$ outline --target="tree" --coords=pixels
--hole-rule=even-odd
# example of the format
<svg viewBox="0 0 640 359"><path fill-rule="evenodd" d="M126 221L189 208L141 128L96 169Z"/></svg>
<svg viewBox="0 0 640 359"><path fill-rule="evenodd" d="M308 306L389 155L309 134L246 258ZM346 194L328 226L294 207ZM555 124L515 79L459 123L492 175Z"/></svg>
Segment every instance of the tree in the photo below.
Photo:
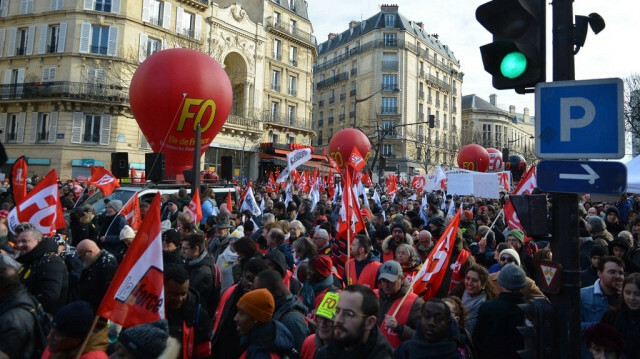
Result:
<svg viewBox="0 0 640 359"><path fill-rule="evenodd" d="M627 131L631 133L634 139L640 138L640 74L634 73L624 80L624 109L625 127ZM632 141L633 153L635 156L640 150L638 147L637 140Z"/></svg>

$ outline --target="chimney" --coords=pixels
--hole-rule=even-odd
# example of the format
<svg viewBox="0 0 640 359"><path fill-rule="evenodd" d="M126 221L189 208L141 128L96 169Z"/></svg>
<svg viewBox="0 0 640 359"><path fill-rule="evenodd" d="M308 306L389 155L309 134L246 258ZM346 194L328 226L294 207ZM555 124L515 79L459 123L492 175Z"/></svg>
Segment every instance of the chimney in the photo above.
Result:
<svg viewBox="0 0 640 359"><path fill-rule="evenodd" d="M422 22L417 22L417 24L420 28L424 30L424 23Z"/></svg>
<svg viewBox="0 0 640 359"><path fill-rule="evenodd" d="M514 105L510 105L509 108L509 113L511 114L515 114L515 107Z"/></svg>
<svg viewBox="0 0 640 359"><path fill-rule="evenodd" d="M492 94L488 97L490 98L490 103L495 106L497 106L497 94Z"/></svg>
<svg viewBox="0 0 640 359"><path fill-rule="evenodd" d="M433 37L437 40L439 40L439 34L432 34Z"/></svg>
<svg viewBox="0 0 640 359"><path fill-rule="evenodd" d="M358 25L359 22L354 20L353 20L349 22L349 28L352 28Z"/></svg>
<svg viewBox="0 0 640 359"><path fill-rule="evenodd" d="M328 36L328 40L330 40L338 35L337 33L329 33Z"/></svg>
<svg viewBox="0 0 640 359"><path fill-rule="evenodd" d="M527 123L530 121L530 113L529 109L530 108L524 107L524 122Z"/></svg>
<svg viewBox="0 0 640 359"><path fill-rule="evenodd" d="M381 5L381 11L394 12L398 12L398 10L399 6L396 4L385 4Z"/></svg>

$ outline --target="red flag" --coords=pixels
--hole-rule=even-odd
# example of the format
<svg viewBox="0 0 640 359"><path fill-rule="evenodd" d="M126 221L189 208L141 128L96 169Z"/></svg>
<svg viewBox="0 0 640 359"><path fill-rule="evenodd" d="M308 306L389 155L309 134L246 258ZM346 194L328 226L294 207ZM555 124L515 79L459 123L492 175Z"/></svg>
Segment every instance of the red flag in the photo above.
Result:
<svg viewBox="0 0 640 359"><path fill-rule="evenodd" d="M365 173L362 178L362 182L368 187L373 187L373 184L370 177L368 173Z"/></svg>
<svg viewBox="0 0 640 359"><path fill-rule="evenodd" d="M97 167L91 166L91 177L89 181L89 184L93 185L101 191L105 197L112 193L115 189L120 187L118 181L112 173L107 170L103 167Z"/></svg>
<svg viewBox="0 0 640 359"><path fill-rule="evenodd" d="M530 195L537 186L535 167L531 166L524 176L522 178L517 188L515 189L514 194L519 195L525 193ZM504 213L505 219L508 225L512 229L524 229L520 222L514 207L510 200L507 200L504 207ZM528 238L527 242L531 240L531 238Z"/></svg>
<svg viewBox="0 0 640 359"><path fill-rule="evenodd" d="M128 202L124 205L120 211L120 214L124 216L127 221L132 229L136 231L141 227L142 222L139 198L137 191Z"/></svg>
<svg viewBox="0 0 640 359"><path fill-rule="evenodd" d="M273 172L270 172L269 175L268 181L266 185L266 191L267 193L271 193L275 191L276 183L274 177Z"/></svg>
<svg viewBox="0 0 640 359"><path fill-rule="evenodd" d="M403 187L406 186L406 182L404 177L403 176L401 182Z"/></svg>
<svg viewBox="0 0 640 359"><path fill-rule="evenodd" d="M300 173L296 170L298 169L295 169L291 171L291 175L292 181L293 184L297 183L300 178Z"/></svg>
<svg viewBox="0 0 640 359"><path fill-rule="evenodd" d="M413 292L427 300L435 296L441 285L448 267L447 266L451 257L454 247L456 234L459 224L461 211L458 210L452 221L448 225L423 264L422 268L412 281L413 288Z"/></svg>
<svg viewBox="0 0 640 359"><path fill-rule="evenodd" d="M74 196L77 199L81 196L83 191L84 191L84 187L77 183L77 182L74 178L73 183Z"/></svg>
<svg viewBox="0 0 640 359"><path fill-rule="evenodd" d="M330 198L334 199L333 198L335 190L335 179L333 174L331 170L329 170L329 175L328 173L326 184L327 182L327 188Z"/></svg>
<svg viewBox="0 0 640 359"><path fill-rule="evenodd" d="M387 189L387 194L392 197L396 194L398 190L397 185L395 180L391 181Z"/></svg>
<svg viewBox="0 0 640 359"><path fill-rule="evenodd" d="M194 223L199 223L203 217L200 198L199 191L195 191L193 198L192 198L188 207L186 210L191 216L193 224ZM249 188L251 187L246 187Z"/></svg>
<svg viewBox="0 0 640 359"><path fill-rule="evenodd" d="M26 197L11 210L7 218L9 229L14 233L13 228L23 222L28 222L34 225L39 231L45 235L54 235L57 228L65 228L65 221L60 201L60 197L58 189L57 176L55 169L49 172L33 189Z"/></svg>
<svg viewBox="0 0 640 359"><path fill-rule="evenodd" d="M338 218L338 231L340 238L347 238L347 231L351 231L350 239L353 240L356 234L365 229L364 222L360 213L358 200L354 193L351 184L351 179L348 171L345 171L346 173L344 181L344 187L342 199L342 204L340 210L340 214Z"/></svg>
<svg viewBox="0 0 640 359"><path fill-rule="evenodd" d="M144 220L116 273L100 305L96 314L127 328L165 318L164 307L164 295L162 249L160 218L160 193L157 192Z"/></svg>
<svg viewBox="0 0 640 359"><path fill-rule="evenodd" d="M27 190L26 177L28 172L27 161L25 156L20 156L14 163L12 167L11 174L11 186L13 194L14 203L19 203L23 201L27 194Z"/></svg>
<svg viewBox="0 0 640 359"><path fill-rule="evenodd" d="M231 194L231 192L229 189L228 195L226 199L226 205L229 212L231 212L233 209Z"/></svg>
<svg viewBox="0 0 640 359"><path fill-rule="evenodd" d="M248 190L252 185L251 181L250 180L242 193L240 198L239 201L240 203L243 202L246 195L248 191Z"/></svg>
<svg viewBox="0 0 640 359"><path fill-rule="evenodd" d="M415 176L414 176L411 182L411 186L417 189L420 195L423 191L426 184L426 175L417 175Z"/></svg>
<svg viewBox="0 0 640 359"><path fill-rule="evenodd" d="M360 172L364 168L366 163L364 159L358 150L357 147L353 147L352 151L349 157L348 163L356 172Z"/></svg>

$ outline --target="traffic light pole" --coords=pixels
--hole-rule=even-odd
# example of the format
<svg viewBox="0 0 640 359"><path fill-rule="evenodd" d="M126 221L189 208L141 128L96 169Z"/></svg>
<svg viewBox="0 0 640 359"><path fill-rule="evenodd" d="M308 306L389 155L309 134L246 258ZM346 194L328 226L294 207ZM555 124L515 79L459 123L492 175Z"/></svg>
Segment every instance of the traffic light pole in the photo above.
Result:
<svg viewBox="0 0 640 359"><path fill-rule="evenodd" d="M580 296L579 255L578 194L554 193L552 199L552 232L551 249L554 261L561 263L563 267L563 285L559 294L549 296L556 312L556 342L554 346L554 357L563 358L581 358ZM553 10L553 81L575 80L574 55L573 0L555 0L552 2Z"/></svg>

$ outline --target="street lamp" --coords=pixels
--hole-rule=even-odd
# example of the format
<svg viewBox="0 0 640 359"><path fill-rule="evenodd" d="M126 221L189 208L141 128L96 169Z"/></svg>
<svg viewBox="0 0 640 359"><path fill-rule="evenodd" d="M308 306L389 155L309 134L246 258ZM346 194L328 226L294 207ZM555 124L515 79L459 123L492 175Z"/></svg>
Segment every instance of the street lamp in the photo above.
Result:
<svg viewBox="0 0 640 359"><path fill-rule="evenodd" d="M509 155L510 149L509 151L510 144L518 141L528 136L526 135L521 135L521 136L515 139L509 140L507 140L507 147L502 149L503 157L503 163L505 163L508 161ZM535 139L535 136L533 135L529 135L528 139Z"/></svg>
<svg viewBox="0 0 640 359"><path fill-rule="evenodd" d="M385 85L380 89L372 94L366 97L361 99L355 98L354 103L356 105L359 103L364 102L370 99L374 96L383 91L389 88L393 87L392 91L393 93L397 93L401 92L400 88L397 87L397 84L388 84L386 85ZM353 128L356 128L357 118L357 112L355 117L354 115L353 126Z"/></svg>

